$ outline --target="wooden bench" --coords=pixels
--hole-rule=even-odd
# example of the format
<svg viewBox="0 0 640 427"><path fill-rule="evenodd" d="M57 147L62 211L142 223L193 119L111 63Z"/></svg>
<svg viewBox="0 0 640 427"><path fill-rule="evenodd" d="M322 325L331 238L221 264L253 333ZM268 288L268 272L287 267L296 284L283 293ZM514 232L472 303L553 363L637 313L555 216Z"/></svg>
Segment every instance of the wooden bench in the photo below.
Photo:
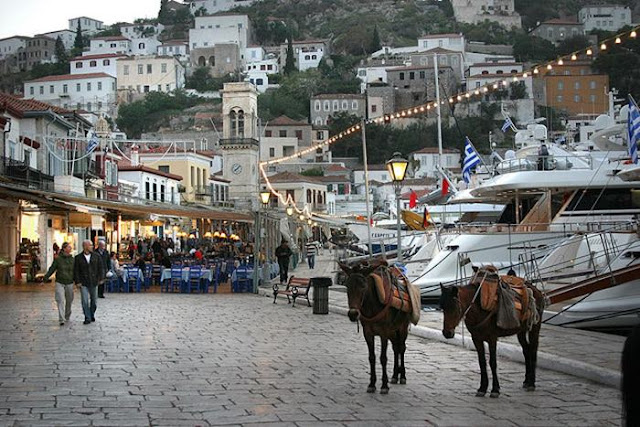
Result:
<svg viewBox="0 0 640 427"><path fill-rule="evenodd" d="M291 304L291 299L293 299L293 306L294 308L296 299L301 297L306 299L309 307L311 307L309 299L310 282L310 278L297 278L292 276L289 280L284 290L279 290L279 284L273 284L274 304L276 303L277 295L280 294L287 295L288 303Z"/></svg>

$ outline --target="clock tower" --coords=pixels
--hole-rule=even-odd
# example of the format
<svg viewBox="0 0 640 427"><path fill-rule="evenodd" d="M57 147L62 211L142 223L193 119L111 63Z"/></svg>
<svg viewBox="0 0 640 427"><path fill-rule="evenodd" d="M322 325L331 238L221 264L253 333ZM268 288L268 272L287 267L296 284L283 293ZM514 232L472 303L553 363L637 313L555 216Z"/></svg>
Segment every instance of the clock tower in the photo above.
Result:
<svg viewBox="0 0 640 427"><path fill-rule="evenodd" d="M235 202L236 208L256 210L258 206L258 197L260 176L258 167L259 155L257 104L257 92L254 86L247 82L226 83L222 92L223 138L219 141L223 154L223 176L230 181L229 192L230 199Z"/></svg>

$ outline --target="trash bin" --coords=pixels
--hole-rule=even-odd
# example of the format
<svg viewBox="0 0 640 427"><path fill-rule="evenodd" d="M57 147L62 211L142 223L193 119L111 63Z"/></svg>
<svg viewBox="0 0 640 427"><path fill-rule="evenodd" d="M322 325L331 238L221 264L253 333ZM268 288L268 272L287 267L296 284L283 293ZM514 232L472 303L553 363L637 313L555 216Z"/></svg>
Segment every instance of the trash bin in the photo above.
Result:
<svg viewBox="0 0 640 427"><path fill-rule="evenodd" d="M329 314L328 304L329 305L329 288L332 284L332 279L329 277L316 277L311 279L310 283L313 287L313 314Z"/></svg>

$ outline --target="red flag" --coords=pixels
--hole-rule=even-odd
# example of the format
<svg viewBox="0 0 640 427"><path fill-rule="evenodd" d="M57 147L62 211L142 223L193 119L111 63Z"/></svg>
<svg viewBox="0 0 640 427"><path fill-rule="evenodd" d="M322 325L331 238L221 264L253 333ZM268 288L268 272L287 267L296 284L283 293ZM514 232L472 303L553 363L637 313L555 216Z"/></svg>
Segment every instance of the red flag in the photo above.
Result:
<svg viewBox="0 0 640 427"><path fill-rule="evenodd" d="M440 193L444 196L448 194L449 190L449 183L447 179L445 178L443 178L442 187L442 193Z"/></svg>
<svg viewBox="0 0 640 427"><path fill-rule="evenodd" d="M423 228L427 228L431 222L431 217L426 206L425 205L423 216Z"/></svg>
<svg viewBox="0 0 640 427"><path fill-rule="evenodd" d="M412 209L416 207L417 205L417 194L416 192L412 190L410 196L409 208Z"/></svg>

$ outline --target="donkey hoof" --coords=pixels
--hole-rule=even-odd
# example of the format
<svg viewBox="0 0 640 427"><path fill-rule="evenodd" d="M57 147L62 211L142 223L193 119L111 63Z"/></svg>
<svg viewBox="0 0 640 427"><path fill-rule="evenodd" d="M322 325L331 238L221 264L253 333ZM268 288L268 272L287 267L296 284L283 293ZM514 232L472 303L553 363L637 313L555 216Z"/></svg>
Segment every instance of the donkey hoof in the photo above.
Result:
<svg viewBox="0 0 640 427"><path fill-rule="evenodd" d="M486 393L486 391L477 391L475 396L478 397L484 397Z"/></svg>
<svg viewBox="0 0 640 427"><path fill-rule="evenodd" d="M374 393L376 391L376 387L374 386L369 386L367 389L367 393Z"/></svg>
<svg viewBox="0 0 640 427"><path fill-rule="evenodd" d="M390 381L391 384L396 384L398 383L398 379L396 378L391 378Z"/></svg>
<svg viewBox="0 0 640 427"><path fill-rule="evenodd" d="M498 391L492 391L490 394L490 398L498 398L500 394L500 392Z"/></svg>
<svg viewBox="0 0 640 427"><path fill-rule="evenodd" d="M381 395L385 395L389 393L389 388L381 388L380 393Z"/></svg>
<svg viewBox="0 0 640 427"><path fill-rule="evenodd" d="M529 392L535 391L536 388L535 385L527 385L526 387L525 385L525 389L528 393Z"/></svg>
<svg viewBox="0 0 640 427"><path fill-rule="evenodd" d="M400 380L400 384L403 385L407 384L406 383L406 378L401 378Z"/></svg>

